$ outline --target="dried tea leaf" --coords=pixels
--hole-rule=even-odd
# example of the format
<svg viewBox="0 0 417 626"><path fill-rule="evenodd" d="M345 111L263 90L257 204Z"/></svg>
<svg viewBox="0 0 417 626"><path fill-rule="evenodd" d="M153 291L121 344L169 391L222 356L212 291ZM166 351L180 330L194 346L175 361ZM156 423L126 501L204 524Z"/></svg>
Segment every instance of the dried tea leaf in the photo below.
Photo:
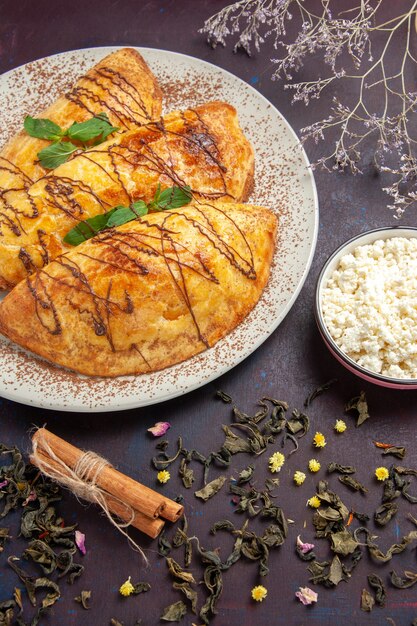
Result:
<svg viewBox="0 0 417 626"><path fill-rule="evenodd" d="M356 468L353 466L344 466L334 462L330 462L327 467L327 471L328 473L332 473L336 471L341 474L352 474L356 472Z"/></svg>
<svg viewBox="0 0 417 626"><path fill-rule="evenodd" d="M191 602L191 609L194 614L197 614L197 603L198 597L197 592L193 589L191 587L188 583L180 583L174 582L173 587L174 589L182 591L185 595L187 599Z"/></svg>
<svg viewBox="0 0 417 626"><path fill-rule="evenodd" d="M111 618L110 622L111 626L124 626L124 624L125 623L121 622L115 618Z"/></svg>
<svg viewBox="0 0 417 626"><path fill-rule="evenodd" d="M406 453L406 448L402 446L392 446L385 448L382 453L384 455L392 455L400 459L403 459Z"/></svg>
<svg viewBox="0 0 417 626"><path fill-rule="evenodd" d="M205 501L206 501L215 495L223 486L227 479L226 477L221 476L209 483L204 487L194 493L195 496Z"/></svg>
<svg viewBox="0 0 417 626"><path fill-rule="evenodd" d="M182 618L187 614L187 608L183 601L179 601L173 604L172 604L165 608L160 620L171 622L180 622Z"/></svg>
<svg viewBox="0 0 417 626"><path fill-rule="evenodd" d="M357 411L358 415L356 427L360 426L370 417L365 392L361 391L359 396L351 399L345 406L345 413L353 410Z"/></svg>
<svg viewBox="0 0 417 626"><path fill-rule="evenodd" d="M87 590L82 590L80 594L80 595L75 597L74 600L82 605L82 607L86 610L90 609L89 603L91 596L91 591Z"/></svg>
<svg viewBox="0 0 417 626"><path fill-rule="evenodd" d="M286 422L285 426L288 431L293 435L298 434L299 438L304 437L309 430L310 426L310 421L309 417L305 414L301 413L295 408L292 413L292 417Z"/></svg>
<svg viewBox="0 0 417 626"><path fill-rule="evenodd" d="M394 587L402 589L408 588L412 586L417 583L417 572L408 571L404 571L404 578L398 575L397 575L395 571L391 571L390 574L391 583L392 583Z"/></svg>
<svg viewBox="0 0 417 626"><path fill-rule="evenodd" d="M394 554L398 554L404 551L408 545L410 543L417 540L417 531L412 531L402 538L401 542L393 544L387 551L385 555L373 541L374 538L367 529L363 527L360 527L354 531L354 539L357 540L359 533L364 532L366 536L366 544L369 552L375 560L381 563L389 562Z"/></svg>
<svg viewBox="0 0 417 626"><path fill-rule="evenodd" d="M166 557L166 562L170 573L174 577L189 583L195 583L195 580L191 572L184 571L181 567L175 560L170 557Z"/></svg>
<svg viewBox="0 0 417 626"><path fill-rule="evenodd" d="M268 492L270 492L276 488L278 485L279 487L280 482L279 478L267 478L265 481L265 487Z"/></svg>
<svg viewBox="0 0 417 626"><path fill-rule="evenodd" d="M364 588L362 591L361 598L361 610L368 612L372 611L375 601L371 593Z"/></svg>
<svg viewBox="0 0 417 626"><path fill-rule="evenodd" d="M6 539L10 538L9 533L9 528L1 527L0 527L0 554L4 549L4 544L5 546Z"/></svg>
<svg viewBox="0 0 417 626"><path fill-rule="evenodd" d="M398 505L394 503L387 502L379 507L375 512L374 517L375 522L379 525L382 526L386 525L396 514L398 511Z"/></svg>
<svg viewBox="0 0 417 626"><path fill-rule="evenodd" d="M281 447L284 447L286 441L289 440L294 444L294 448L289 452L287 456L289 457L289 456L297 451L299 447L298 441L297 441L296 437L291 434L287 433L285 433L281 443Z"/></svg>
<svg viewBox="0 0 417 626"><path fill-rule="evenodd" d="M173 457L169 457L164 451L160 457L161 458L153 457L152 462L155 468L159 470L163 470L168 468L179 456L182 452L183 448L182 439L183 438L179 437L177 443L178 448L176 453Z"/></svg>
<svg viewBox="0 0 417 626"><path fill-rule="evenodd" d="M239 479L235 482L239 485L245 484L245 483L249 482L254 472L255 467L252 463L250 465L239 473Z"/></svg>
<svg viewBox="0 0 417 626"><path fill-rule="evenodd" d="M381 579L378 575L374 574L370 574L367 578L368 582L371 588L375 590L375 603L382 607L385 605L386 597L386 591L383 583Z"/></svg>
<svg viewBox="0 0 417 626"><path fill-rule="evenodd" d="M368 492L368 489L358 481L351 476L349 475L343 475L338 477L339 481L352 489L356 491L359 491L365 494L366 493Z"/></svg>
<svg viewBox="0 0 417 626"><path fill-rule="evenodd" d="M185 458L183 458L180 463L179 474L181 478L185 488L190 488L195 479L193 469L189 468L189 464Z"/></svg>
<svg viewBox="0 0 417 626"><path fill-rule="evenodd" d="M312 576L310 579L314 584L322 584L327 587L333 587L338 585L343 580L347 580L348 576L344 570L341 562L338 556L336 555L331 562L327 561L323 562L314 561L309 565L308 569Z"/></svg>
<svg viewBox="0 0 417 626"><path fill-rule="evenodd" d="M132 594L136 595L150 591L151 587L150 583L144 582L139 582L135 584L134 583L134 588L132 592Z"/></svg>
<svg viewBox="0 0 417 626"><path fill-rule="evenodd" d="M226 393L221 390L217 390L216 392L216 396L226 403L232 403L232 397Z"/></svg>
<svg viewBox="0 0 417 626"><path fill-rule="evenodd" d="M209 624L210 618L217 613L216 606L223 589L223 584L221 571L218 566L209 565L204 572L204 583L209 593L209 594L205 603L201 609L199 615L204 624Z"/></svg>
<svg viewBox="0 0 417 626"><path fill-rule="evenodd" d="M364 523L368 522L370 519L370 518L367 514L356 512L358 511L353 511L353 515L359 522Z"/></svg>
<svg viewBox="0 0 417 626"><path fill-rule="evenodd" d="M222 428L226 436L225 440L223 444L223 448L227 450L233 455L242 452L250 452L251 450L250 446L247 440L242 438L238 436L226 425L222 425Z"/></svg>
<svg viewBox="0 0 417 626"><path fill-rule="evenodd" d="M345 556L354 552L358 546L358 542L354 539L352 534L347 530L342 530L342 531L335 533L330 536L331 542L331 549L336 553Z"/></svg>
<svg viewBox="0 0 417 626"><path fill-rule="evenodd" d="M167 440L163 440L159 442L158 442L155 447L159 450L163 452L167 449L169 445L169 441Z"/></svg>
<svg viewBox="0 0 417 626"><path fill-rule="evenodd" d="M158 538L158 554L162 556L168 556L172 550L172 546L167 537L165 530L164 531L163 529Z"/></svg>
<svg viewBox="0 0 417 626"><path fill-rule="evenodd" d="M338 380L335 377L327 382L319 386L311 392L304 402L304 406L307 407L310 405L313 400L326 391Z"/></svg>
<svg viewBox="0 0 417 626"><path fill-rule="evenodd" d="M0 626L12 626L14 619L14 614L15 600L7 600L0 603Z"/></svg>
<svg viewBox="0 0 417 626"><path fill-rule="evenodd" d="M13 597L16 604L19 608L21 614L23 611L23 607L22 600L21 589L17 587L15 587Z"/></svg>

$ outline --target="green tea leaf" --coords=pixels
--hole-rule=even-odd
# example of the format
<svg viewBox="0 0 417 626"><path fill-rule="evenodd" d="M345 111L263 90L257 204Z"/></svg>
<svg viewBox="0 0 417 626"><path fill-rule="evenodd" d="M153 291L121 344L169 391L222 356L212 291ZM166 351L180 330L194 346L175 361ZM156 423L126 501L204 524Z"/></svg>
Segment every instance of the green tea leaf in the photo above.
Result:
<svg viewBox="0 0 417 626"><path fill-rule="evenodd" d="M59 140L62 136L63 132L60 126L48 119L34 118L29 115L25 117L24 124L24 129L30 136L53 141Z"/></svg>
<svg viewBox="0 0 417 626"><path fill-rule="evenodd" d="M362 590L361 599L361 610L368 612L372 611L375 601L371 593L365 589Z"/></svg>
<svg viewBox="0 0 417 626"><path fill-rule="evenodd" d="M395 573L397 572L393 571L390 574L391 582L394 587L402 589L408 588L412 586L417 583L417 573L410 571L404 571L404 578L403 578Z"/></svg>
<svg viewBox="0 0 417 626"><path fill-rule="evenodd" d="M102 113L86 121L79 123L75 122L70 126L66 132L66 135L72 140L84 143L96 138L100 137L100 143L106 139L108 135L118 130L118 127L113 127L105 113Z"/></svg>
<svg viewBox="0 0 417 626"><path fill-rule="evenodd" d="M226 477L221 476L209 483L203 488L195 492L195 496L205 501L206 501L215 495L223 486L227 479Z"/></svg>
<svg viewBox="0 0 417 626"><path fill-rule="evenodd" d="M83 590L82 589L79 596L75 597L74 600L82 605L85 610L91 609L90 608L89 603L91 596L91 591Z"/></svg>
<svg viewBox="0 0 417 626"><path fill-rule="evenodd" d="M356 428L360 426L370 417L365 392L361 391L359 396L355 397L348 401L345 407L345 412L348 412L352 410L356 411L358 415L356 424Z"/></svg>
<svg viewBox="0 0 417 626"><path fill-rule="evenodd" d="M174 603L165 608L160 620L171 622L177 622L181 621L182 617L187 614L187 606L181 601L177 601L179 602Z"/></svg>
<svg viewBox="0 0 417 626"><path fill-rule="evenodd" d="M374 574L370 574L366 577L371 588L375 590L375 601L378 605L382 607L385 605L386 597L386 593L384 585L381 579L378 575Z"/></svg>
<svg viewBox="0 0 417 626"><path fill-rule="evenodd" d="M38 157L42 166L46 169L53 169L66 162L69 156L80 148L70 142L56 142L45 148L38 153Z"/></svg>

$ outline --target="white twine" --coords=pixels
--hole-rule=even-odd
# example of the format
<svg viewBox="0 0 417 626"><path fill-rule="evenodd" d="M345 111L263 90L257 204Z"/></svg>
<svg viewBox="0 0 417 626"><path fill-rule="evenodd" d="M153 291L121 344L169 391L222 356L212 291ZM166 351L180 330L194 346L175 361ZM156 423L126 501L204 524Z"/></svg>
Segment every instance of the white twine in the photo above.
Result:
<svg viewBox="0 0 417 626"><path fill-rule="evenodd" d="M110 522L121 534L125 536L133 548L140 553L147 566L149 561L141 548L128 534L125 530L134 520L135 512L133 508L115 496L110 495L126 509L126 515L129 519L125 522L119 521L114 518L109 509L106 498L109 494L96 484L102 470L106 467L112 467L108 461L99 455L91 451L83 452L73 469L58 457L44 438L38 434L36 438L32 439L33 448L32 453L33 462L43 474L71 491L76 497L98 505L103 511ZM45 453L55 464L50 464L39 452Z"/></svg>

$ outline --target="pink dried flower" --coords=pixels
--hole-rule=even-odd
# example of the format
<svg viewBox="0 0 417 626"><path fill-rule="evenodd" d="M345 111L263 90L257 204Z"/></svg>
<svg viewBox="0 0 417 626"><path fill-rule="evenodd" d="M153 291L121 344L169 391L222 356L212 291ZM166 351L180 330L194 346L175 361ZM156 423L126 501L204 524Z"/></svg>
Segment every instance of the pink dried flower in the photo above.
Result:
<svg viewBox="0 0 417 626"><path fill-rule="evenodd" d="M85 540L85 534L84 534L78 530L76 530L75 533L75 542L78 548L83 555L87 554L86 553Z"/></svg>
<svg viewBox="0 0 417 626"><path fill-rule="evenodd" d="M154 437L159 437L164 435L171 426L172 425L168 422L157 422L154 426L148 429L147 428L148 432L151 432Z"/></svg>
<svg viewBox="0 0 417 626"><path fill-rule="evenodd" d="M318 594L309 588L307 587L301 587L298 589L300 590L295 593L295 595L303 604L304 605L310 605L314 602L317 602L318 596Z"/></svg>
<svg viewBox="0 0 417 626"><path fill-rule="evenodd" d="M8 482L8 480L4 480L3 482L0 482L0 489L6 486L7 486Z"/></svg>
<svg viewBox="0 0 417 626"><path fill-rule="evenodd" d="M303 554L305 554L309 552L315 547L314 544L306 543L304 543L301 539L299 534L297 537L297 546Z"/></svg>

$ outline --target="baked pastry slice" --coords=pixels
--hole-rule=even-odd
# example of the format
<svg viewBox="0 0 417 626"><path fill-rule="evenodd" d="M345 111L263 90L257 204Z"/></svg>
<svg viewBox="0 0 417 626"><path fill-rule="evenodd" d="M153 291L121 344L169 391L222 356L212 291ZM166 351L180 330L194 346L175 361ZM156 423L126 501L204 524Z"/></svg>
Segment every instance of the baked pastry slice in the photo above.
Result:
<svg viewBox="0 0 417 626"><path fill-rule="evenodd" d="M6 289L68 249L62 239L79 221L107 211L117 205L128 205L139 198L147 202L151 201L159 183L162 188L189 185L194 193L206 199L244 200L248 195L253 178L253 149L239 127L236 110L227 103L213 102L189 110L173 112L155 122L151 122L135 130L120 134L95 148L82 153L60 166L26 190L10 191L6 197L7 202L0 206L0 288Z"/></svg>
<svg viewBox="0 0 417 626"><path fill-rule="evenodd" d="M151 214L100 234L58 258L20 283L0 304L0 331L15 342L52 362L87 375L114 376L152 372L185 360L209 348L238 325L257 303L268 279L275 243L277 217L270 211L262 207L215 201L190 204L184 208Z"/></svg>
<svg viewBox="0 0 417 626"><path fill-rule="evenodd" d="M80 78L69 92L63 95L37 117L50 119L62 128L67 128L74 122L82 122L102 112L107 114L113 126L117 127L122 131L136 128L141 124L160 117L162 108L162 93L155 77L141 55L133 48L123 48L107 56ZM47 140L33 138L23 131L10 139L0 152L0 197L4 191L28 186L47 173L41 166L37 157L38 152L50 144Z"/></svg>

